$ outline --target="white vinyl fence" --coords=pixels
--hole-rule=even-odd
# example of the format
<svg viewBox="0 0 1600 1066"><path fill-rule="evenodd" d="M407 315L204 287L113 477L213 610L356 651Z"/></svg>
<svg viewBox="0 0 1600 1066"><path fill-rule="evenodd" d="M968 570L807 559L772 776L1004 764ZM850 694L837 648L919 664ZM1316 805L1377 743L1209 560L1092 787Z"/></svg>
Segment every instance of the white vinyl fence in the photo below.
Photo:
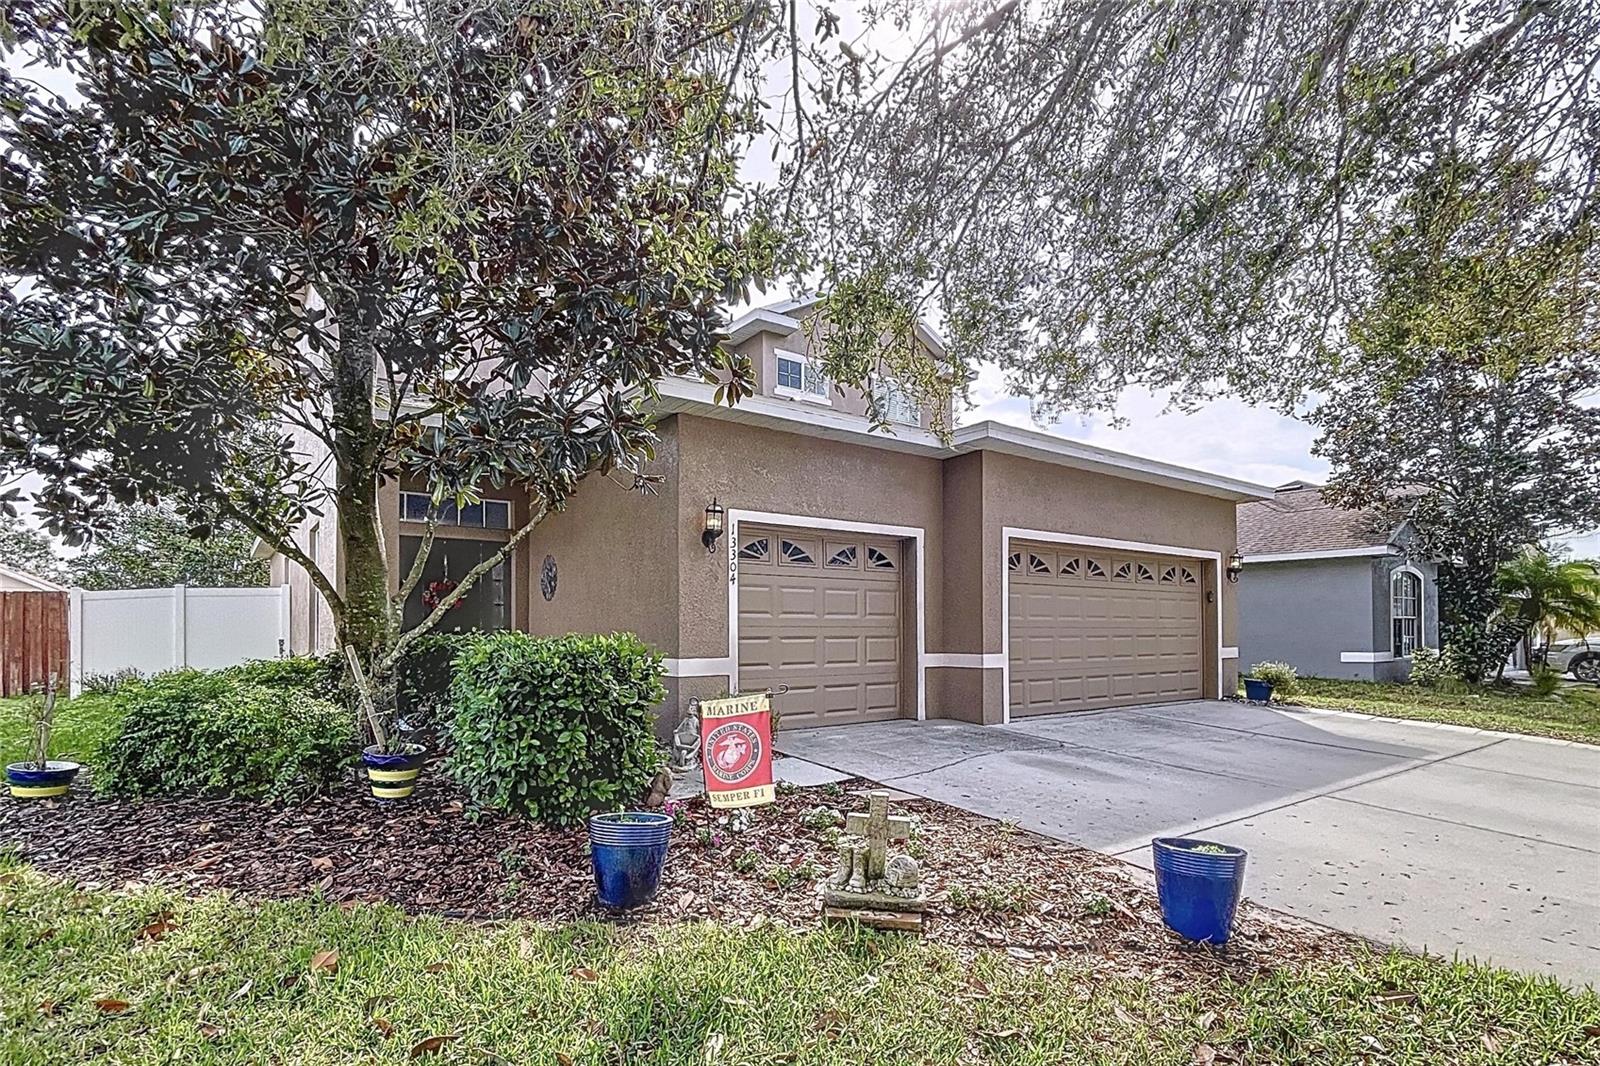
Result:
<svg viewBox="0 0 1600 1066"><path fill-rule="evenodd" d="M248 588L193 588L180 585L169 588L103 591L70 590L69 598L70 683L73 696L81 691L84 678L132 669L146 675L177 668L215 669L252 660L277 658L289 654L290 587Z"/></svg>

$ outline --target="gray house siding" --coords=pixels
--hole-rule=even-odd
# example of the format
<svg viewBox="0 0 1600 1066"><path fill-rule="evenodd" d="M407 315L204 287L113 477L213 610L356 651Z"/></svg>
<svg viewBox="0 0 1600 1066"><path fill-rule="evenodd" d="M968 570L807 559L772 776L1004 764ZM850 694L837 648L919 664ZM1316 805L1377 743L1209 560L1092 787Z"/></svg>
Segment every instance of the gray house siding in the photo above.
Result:
<svg viewBox="0 0 1600 1066"><path fill-rule="evenodd" d="M1360 557L1252 564L1247 562L1238 584L1240 673L1244 674L1254 663L1269 660L1288 662L1304 675L1372 679L1371 664L1340 663L1340 651L1370 649L1373 640L1372 581L1371 558Z"/></svg>
<svg viewBox="0 0 1600 1066"><path fill-rule="evenodd" d="M1246 564L1238 585L1240 674L1255 663L1267 660L1287 661L1303 675L1368 680L1402 680L1409 674L1409 659L1344 662L1345 653L1374 660L1389 655L1391 648L1389 584L1393 569L1407 562L1399 556L1359 556ZM1428 563L1411 563L1423 576L1423 641L1437 648L1437 591L1434 568Z"/></svg>

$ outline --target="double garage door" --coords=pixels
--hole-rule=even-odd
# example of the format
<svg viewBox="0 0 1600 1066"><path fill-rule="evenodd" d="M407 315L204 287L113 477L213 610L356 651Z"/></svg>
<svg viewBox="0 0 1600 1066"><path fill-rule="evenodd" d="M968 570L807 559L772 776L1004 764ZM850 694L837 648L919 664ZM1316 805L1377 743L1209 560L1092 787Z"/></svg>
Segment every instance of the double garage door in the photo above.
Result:
<svg viewBox="0 0 1600 1066"><path fill-rule="evenodd" d="M914 703L913 680L903 637L908 617L903 547L900 541L845 533L741 525L737 541L739 682L745 692L788 685L778 704L786 729L898 718ZM1020 716L1199 698L1203 695L1203 573L1197 560L1074 549L1059 545L1014 543L1007 564L1011 715Z"/></svg>
<svg viewBox="0 0 1600 1066"><path fill-rule="evenodd" d="M882 720L900 717L905 664L901 638L903 616L902 549L898 541L843 533L741 526L737 537L739 687L746 692L789 686L776 703L786 728Z"/></svg>
<svg viewBox="0 0 1600 1066"><path fill-rule="evenodd" d="M1052 545L1013 542L1007 562L1009 627L1010 709L1013 716L1072 711L1202 698L1204 659L1202 647L1203 585L1201 565L1194 560L1103 552Z"/></svg>

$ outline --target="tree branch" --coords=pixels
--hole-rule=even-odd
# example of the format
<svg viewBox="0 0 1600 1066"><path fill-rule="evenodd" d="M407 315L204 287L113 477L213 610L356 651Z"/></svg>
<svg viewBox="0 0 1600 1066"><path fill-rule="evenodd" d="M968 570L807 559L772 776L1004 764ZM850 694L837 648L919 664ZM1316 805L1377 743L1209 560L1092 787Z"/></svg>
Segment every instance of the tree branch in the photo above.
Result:
<svg viewBox="0 0 1600 1066"><path fill-rule="evenodd" d="M434 628L449 610L473 588L478 580L505 560L512 552L548 514L549 504L541 500L533 516L494 554L470 570L446 596L442 597L431 613L416 626L401 635L383 662L382 669L386 671L393 668L410 644Z"/></svg>

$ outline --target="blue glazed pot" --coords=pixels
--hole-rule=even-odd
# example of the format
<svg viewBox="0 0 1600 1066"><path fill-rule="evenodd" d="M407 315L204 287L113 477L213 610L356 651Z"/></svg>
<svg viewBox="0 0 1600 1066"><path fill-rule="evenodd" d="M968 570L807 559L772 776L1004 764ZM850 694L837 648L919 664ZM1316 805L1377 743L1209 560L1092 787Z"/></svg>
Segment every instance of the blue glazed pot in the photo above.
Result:
<svg viewBox="0 0 1600 1066"><path fill-rule="evenodd" d="M1270 702L1274 686L1269 682L1249 677L1243 679L1247 701L1266 703Z"/></svg>
<svg viewBox="0 0 1600 1066"><path fill-rule="evenodd" d="M667 856L672 819L669 815L651 812L619 812L594 815L588 821L588 832L598 900L602 906L614 909L629 909L647 904L655 898Z"/></svg>
<svg viewBox="0 0 1600 1066"><path fill-rule="evenodd" d="M1244 849L1202 840L1185 838L1154 838L1152 845L1157 891L1164 921L1167 926L1190 940L1214 944L1227 942L1242 891L1247 855ZM1202 844L1224 849L1220 854L1193 850Z"/></svg>
<svg viewBox="0 0 1600 1066"><path fill-rule="evenodd" d="M72 781L81 769L81 764L65 761L47 760L45 769L40 770L34 762L24 762L9 764L6 768L6 777L12 796L19 799L36 799L59 798L68 794Z"/></svg>
<svg viewBox="0 0 1600 1066"><path fill-rule="evenodd" d="M398 753L380 753L374 744L362 750L362 760L366 767L372 793L375 798L389 800L408 798L412 793L427 755L426 751L420 744L408 744Z"/></svg>

